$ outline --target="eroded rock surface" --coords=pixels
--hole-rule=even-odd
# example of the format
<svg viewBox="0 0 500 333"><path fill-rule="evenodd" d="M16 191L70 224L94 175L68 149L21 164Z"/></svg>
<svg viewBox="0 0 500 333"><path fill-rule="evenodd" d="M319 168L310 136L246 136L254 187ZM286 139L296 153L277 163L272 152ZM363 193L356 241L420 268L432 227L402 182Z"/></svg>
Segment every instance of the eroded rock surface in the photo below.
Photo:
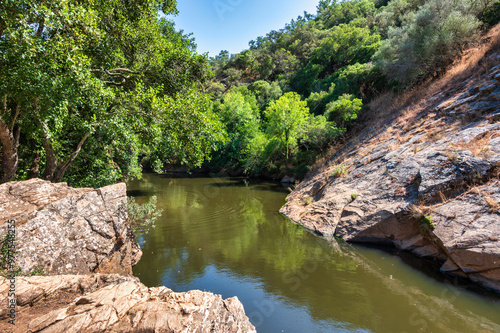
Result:
<svg viewBox="0 0 500 333"><path fill-rule="evenodd" d="M246 316L242 305L236 297L223 300L221 296L195 290L184 293L177 293L165 287L147 288L135 278L116 275L91 274L93 275L71 275L40 277L25 277L17 279L16 294L18 314L15 326L7 324L5 310L0 313L0 331L5 332L100 332L233 332L256 332ZM5 305L5 298L8 288L8 281L0 277L0 303Z"/></svg>
<svg viewBox="0 0 500 333"><path fill-rule="evenodd" d="M126 201L126 184L118 184L96 189L77 189L69 187L65 182L56 184L38 179L33 179L28 181L7 183L0 185L0 229L5 228L5 222L10 219L16 220L17 264L25 273L37 268L42 268L47 275L68 274L86 274L95 272L131 274L133 265L137 263L141 255L140 249L127 223L127 216L123 206Z"/></svg>
<svg viewBox="0 0 500 333"><path fill-rule="evenodd" d="M392 245L400 249L410 251L420 256L437 258L443 262L442 271L470 278L486 287L500 292L500 122L500 93L499 84L500 66L494 66L479 77L474 76L418 103L403 110L381 128L370 129L351 141L328 162L323 169L301 183L289 197L281 212L294 221L322 235L333 235L352 242L363 242ZM486 63L499 63L500 55L495 52ZM430 217L433 226L423 220L423 215Z"/></svg>

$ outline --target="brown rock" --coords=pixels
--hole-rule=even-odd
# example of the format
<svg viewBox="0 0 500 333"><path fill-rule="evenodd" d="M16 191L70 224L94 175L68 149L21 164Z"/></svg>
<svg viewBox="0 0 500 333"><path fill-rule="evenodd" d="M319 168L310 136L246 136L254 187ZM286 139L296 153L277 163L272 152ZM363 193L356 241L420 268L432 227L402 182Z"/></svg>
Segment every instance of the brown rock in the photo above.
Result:
<svg viewBox="0 0 500 333"><path fill-rule="evenodd" d="M221 296L195 290L185 293L176 293L165 287L147 288L135 278L116 275L106 275L95 274L82 276L69 275L61 276L18 278L16 292L19 314L15 326L6 323L6 311L0 312L0 331L5 332L114 332L256 332L246 316L242 305L236 297L223 300ZM0 295L4 296L9 284L6 279L0 277ZM5 300L0 298L0 303L4 304Z"/></svg>
<svg viewBox="0 0 500 333"><path fill-rule="evenodd" d="M37 268L43 268L46 274L52 275L61 274L85 274L96 272L131 274L132 268L139 260L141 252L127 223L127 216L123 206L126 201L126 184L117 184L98 189L74 189L61 182L57 184L37 179L23 182L13 182L0 185L0 226L10 219L16 220L17 264L25 273Z"/></svg>

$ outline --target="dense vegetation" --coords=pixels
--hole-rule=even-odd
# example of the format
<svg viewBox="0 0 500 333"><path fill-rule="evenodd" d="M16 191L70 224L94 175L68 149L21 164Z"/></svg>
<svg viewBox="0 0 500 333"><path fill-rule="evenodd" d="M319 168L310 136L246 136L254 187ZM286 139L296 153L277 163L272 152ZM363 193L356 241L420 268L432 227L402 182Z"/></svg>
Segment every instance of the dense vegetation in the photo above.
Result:
<svg viewBox="0 0 500 333"><path fill-rule="evenodd" d="M220 147L211 165L215 169L242 171L252 174L278 175L286 173L302 175L316 158L340 135L344 133L370 100L388 90L399 91L411 88L427 79L441 75L464 49L477 41L479 32L497 23L500 16L500 0L353 0L349 1L321 0L316 15L305 13L279 31L272 31L250 43L250 49L230 56L226 50L210 60L216 77L209 88L218 100L216 109L228 126L229 142ZM243 119L251 131L242 131L232 117ZM246 117L236 116L245 113ZM244 104L236 101L245 100Z"/></svg>
<svg viewBox="0 0 500 333"><path fill-rule="evenodd" d="M196 53L194 41L174 28L174 24L157 13L176 14L176 0L13 0L0 2L0 132L2 182L38 177L54 181L66 180L73 184L98 186L141 175L144 165L160 172L166 164L174 163L197 167L214 155L206 165L211 171L253 175L304 174L317 156L326 150L333 140L346 131L371 99L386 90L404 90L441 73L467 46L476 41L480 30L496 24L500 16L500 0L353 0L349 1L321 0L315 15L305 13L279 31L273 31L250 42L250 48L236 55L224 51L210 60Z"/></svg>
<svg viewBox="0 0 500 333"><path fill-rule="evenodd" d="M213 112L212 101L203 91L203 83L210 79L210 69L206 57L197 54L192 40L175 30L170 20L158 19L158 12L169 14L176 13L176 2L171 0L42 0L0 1L0 141L2 145L2 181L40 177L57 182L64 179L75 185L101 185L141 175L141 164L147 163L159 172L165 163L179 162L198 167L209 156L216 143L224 139L223 125Z"/></svg>

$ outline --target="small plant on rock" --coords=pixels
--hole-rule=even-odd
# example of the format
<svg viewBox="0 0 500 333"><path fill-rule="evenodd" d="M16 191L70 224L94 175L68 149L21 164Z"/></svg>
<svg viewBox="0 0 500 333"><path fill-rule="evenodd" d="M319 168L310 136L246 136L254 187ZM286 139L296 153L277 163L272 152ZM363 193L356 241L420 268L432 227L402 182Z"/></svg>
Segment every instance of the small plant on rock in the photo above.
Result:
<svg viewBox="0 0 500 333"><path fill-rule="evenodd" d="M351 194L351 201L355 201L357 198L358 197L357 194Z"/></svg>
<svg viewBox="0 0 500 333"><path fill-rule="evenodd" d="M126 205L126 209L128 214L128 220L130 224L131 229L137 234L141 233L143 234L147 234L150 228L154 228L156 220L162 215L163 210L157 208L157 196L152 196L148 201L142 204L139 204L136 202L134 197L129 197Z"/></svg>
<svg viewBox="0 0 500 333"><path fill-rule="evenodd" d="M308 195L309 196L306 196L302 198L301 198L300 202L303 206L307 206L313 203L314 202L314 198L313 197Z"/></svg>
<svg viewBox="0 0 500 333"><path fill-rule="evenodd" d="M424 228L428 228L433 231L434 229L435 231L435 226L431 219L431 217L429 216L422 215L421 218L421 223L422 221L421 227Z"/></svg>
<svg viewBox="0 0 500 333"><path fill-rule="evenodd" d="M335 166L334 169L331 174L334 178L337 178L346 175L348 171L347 172L347 168L343 165L340 164Z"/></svg>

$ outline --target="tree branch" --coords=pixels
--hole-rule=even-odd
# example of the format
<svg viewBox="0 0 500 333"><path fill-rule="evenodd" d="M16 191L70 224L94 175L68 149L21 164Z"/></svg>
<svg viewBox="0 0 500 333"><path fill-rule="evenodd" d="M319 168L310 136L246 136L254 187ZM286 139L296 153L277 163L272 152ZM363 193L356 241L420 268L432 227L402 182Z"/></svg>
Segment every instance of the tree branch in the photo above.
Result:
<svg viewBox="0 0 500 333"><path fill-rule="evenodd" d="M52 180L52 182L59 182L63 178L65 173L67 169L70 165L76 158L81 150L82 147L86 140L90 135L91 133L89 132L85 134L85 135L79 143L76 149L68 159L59 169L56 175Z"/></svg>
<svg viewBox="0 0 500 333"><path fill-rule="evenodd" d="M36 37L40 38L42 34L45 27L44 22L45 20L42 18L38 26L37 32L36 33Z"/></svg>
<svg viewBox="0 0 500 333"><path fill-rule="evenodd" d="M12 121L12 123L10 129L11 133L14 129L15 123L19 115L20 107L21 106L17 105L16 108ZM6 97L5 100L4 105L5 111L6 109Z"/></svg>
<svg viewBox="0 0 500 333"><path fill-rule="evenodd" d="M56 171L57 165L57 159L51 142L47 125L43 122L39 121L41 125L42 129L42 144L45 150L46 160L46 164L45 169L43 174L43 178L47 180L52 180Z"/></svg>
<svg viewBox="0 0 500 333"><path fill-rule="evenodd" d="M0 36L4 35L3 34L3 32L6 27L6 25L4 20L0 15Z"/></svg>
<svg viewBox="0 0 500 333"><path fill-rule="evenodd" d="M2 181L5 182L11 181L14 177L17 171L18 161L18 155L17 150L19 138L20 130L17 126L15 133L11 132L7 124L4 120L0 118L0 141L2 145L3 149L2 156Z"/></svg>

